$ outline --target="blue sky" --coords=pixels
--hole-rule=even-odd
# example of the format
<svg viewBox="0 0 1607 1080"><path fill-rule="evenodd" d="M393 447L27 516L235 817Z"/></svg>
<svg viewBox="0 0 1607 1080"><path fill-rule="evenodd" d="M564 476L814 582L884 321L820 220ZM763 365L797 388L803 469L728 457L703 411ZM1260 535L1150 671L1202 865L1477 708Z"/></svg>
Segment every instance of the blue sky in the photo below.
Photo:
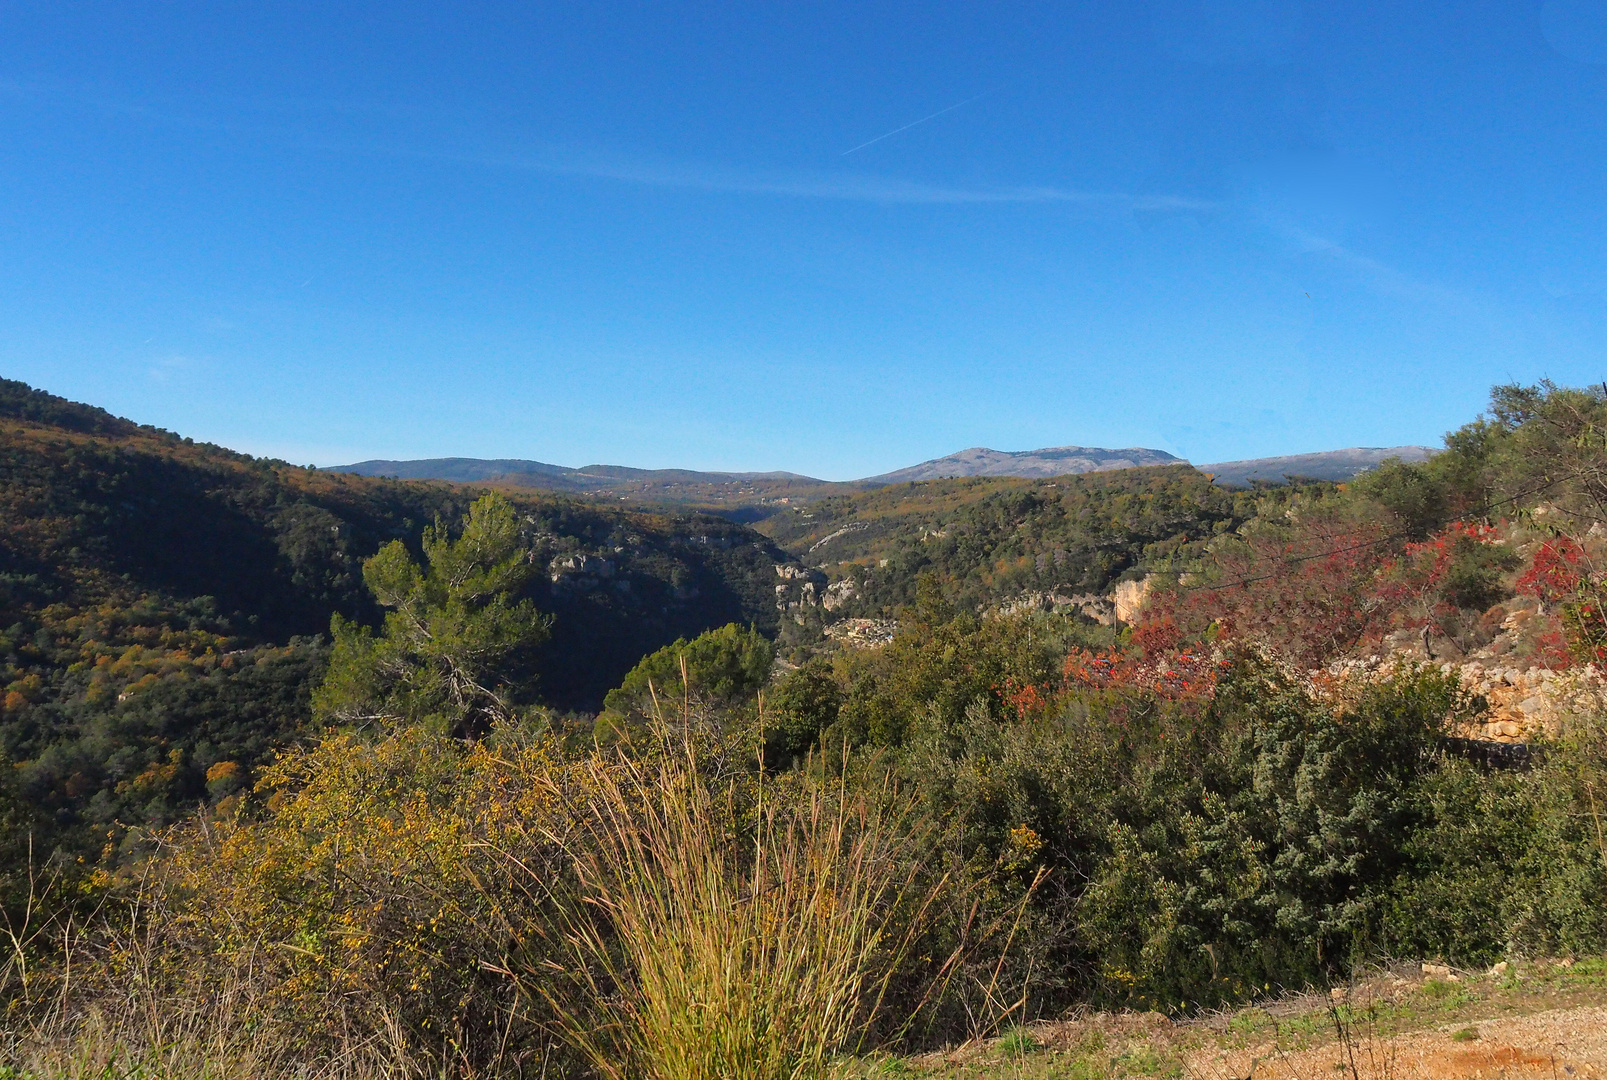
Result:
<svg viewBox="0 0 1607 1080"><path fill-rule="evenodd" d="M1159 447L1201 462L1356 445L1432 442L1479 411L1493 382L1607 379L1607 6L1599 0L1512 3L846 4L83 4L58 2L0 6L0 373L203 439L303 463L453 455L729 469L788 469L833 479L873 474L977 444L1012 450L1064 444Z"/></svg>

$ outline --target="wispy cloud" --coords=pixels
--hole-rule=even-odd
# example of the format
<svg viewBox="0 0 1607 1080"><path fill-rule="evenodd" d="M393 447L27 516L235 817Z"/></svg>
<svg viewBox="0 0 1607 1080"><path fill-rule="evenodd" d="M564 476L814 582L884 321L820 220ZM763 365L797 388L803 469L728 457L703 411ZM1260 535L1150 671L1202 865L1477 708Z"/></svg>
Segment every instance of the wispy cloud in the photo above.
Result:
<svg viewBox="0 0 1607 1080"><path fill-rule="evenodd" d="M1311 229L1292 222L1288 217L1261 215L1253 219L1300 252L1335 264L1368 289L1413 307L1421 319L1436 311L1436 318L1452 320L1452 325L1479 336L1484 343L1502 341L1516 344L1526 341L1527 327L1533 323L1534 315L1511 297L1436 281L1359 251Z"/></svg>
<svg viewBox="0 0 1607 1080"><path fill-rule="evenodd" d="M1380 290L1413 301L1431 301L1439 304L1461 306L1475 304L1471 298L1449 287L1417 277L1370 256L1362 254L1333 240L1285 221L1274 221L1269 223L1273 229L1304 251L1328 258L1344 266Z"/></svg>
<svg viewBox="0 0 1607 1080"><path fill-rule="evenodd" d="M179 354L169 354L153 359L147 369L148 378L159 383L168 383L176 376L196 367L194 359L188 356Z"/></svg>
<svg viewBox="0 0 1607 1080"><path fill-rule="evenodd" d="M422 113L372 104L302 100L214 100L231 113L226 121L208 111L170 101L154 105L137 97L101 87L29 83L0 79L0 97L49 101L176 127L226 132L236 137L305 149L508 169L709 193L903 205L1069 204L1116 211L1175 212L1217 212L1229 208L1225 202L1182 196L1087 190L1050 185L950 186L842 170L808 172L749 170L700 162L654 160L648 157L549 145L525 146L513 151L494 151L467 143L462 132L475 126L470 116ZM846 152L853 152L977 100L985 93L898 128ZM340 117L345 126L337 135L308 122L320 112Z"/></svg>
<svg viewBox="0 0 1607 1080"><path fill-rule="evenodd" d="M994 187L960 187L848 172L782 173L746 172L702 164L611 161L565 156L472 155L481 165L519 168L562 175L597 178L647 186L720 193L873 203L931 205L1039 204L1075 204L1121 210L1209 212L1225 209L1221 202L1179 196L1090 191L1047 185L1018 185Z"/></svg>

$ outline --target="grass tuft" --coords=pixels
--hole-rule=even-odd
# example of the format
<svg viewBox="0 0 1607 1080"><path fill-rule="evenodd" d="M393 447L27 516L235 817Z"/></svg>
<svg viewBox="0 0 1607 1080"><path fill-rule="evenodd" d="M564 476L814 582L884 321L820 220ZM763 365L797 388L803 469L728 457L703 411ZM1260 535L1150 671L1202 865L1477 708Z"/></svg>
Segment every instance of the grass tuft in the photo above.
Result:
<svg viewBox="0 0 1607 1080"><path fill-rule="evenodd" d="M997 1045L999 1050L1010 1057L1020 1057L1038 1048L1038 1042L1025 1027L1015 1026L1004 1032L999 1039Z"/></svg>
<svg viewBox="0 0 1607 1080"><path fill-rule="evenodd" d="M827 1076L832 1055L853 1043L873 1015L902 943L891 939L884 917L903 895L909 861L899 858L904 830L859 795L819 790L784 807L760 804L752 822L739 822L730 801L717 797L690 748L652 763L596 761L586 781L595 796L586 840L575 857L584 903L564 905L564 931L579 999L548 993L565 1035L603 1077L665 1080L814 1080Z"/></svg>

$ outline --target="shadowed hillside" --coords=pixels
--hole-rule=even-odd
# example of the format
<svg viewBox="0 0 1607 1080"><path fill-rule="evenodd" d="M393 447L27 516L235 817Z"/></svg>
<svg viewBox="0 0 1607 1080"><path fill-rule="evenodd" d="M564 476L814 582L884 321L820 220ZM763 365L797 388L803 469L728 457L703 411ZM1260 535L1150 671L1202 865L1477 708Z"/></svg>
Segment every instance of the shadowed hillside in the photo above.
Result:
<svg viewBox="0 0 1607 1080"><path fill-rule="evenodd" d="M308 686L322 668L325 634L335 613L369 623L379 614L360 574L362 561L393 538L416 549L421 532L432 521L456 522L479 490L438 483L398 482L311 470L202 445L7 381L0 388L0 755L14 763L29 800L63 826L168 819L205 793L209 771L227 761L246 767L305 728ZM774 631L773 566L786 557L761 536L719 517L630 511L552 495L516 494L529 547L543 568L529 587L530 598L554 619L554 636L536 658L542 700L562 708L592 709L641 656L675 639L734 621Z"/></svg>

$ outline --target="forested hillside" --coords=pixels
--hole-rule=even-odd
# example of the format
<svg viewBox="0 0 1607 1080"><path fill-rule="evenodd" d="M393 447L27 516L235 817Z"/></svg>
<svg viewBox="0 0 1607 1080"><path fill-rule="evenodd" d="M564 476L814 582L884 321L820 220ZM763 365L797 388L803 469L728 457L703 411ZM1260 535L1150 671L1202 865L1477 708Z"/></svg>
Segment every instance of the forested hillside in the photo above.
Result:
<svg viewBox="0 0 1607 1080"><path fill-rule="evenodd" d="M270 749L306 732L309 689L323 667L331 615L373 623L379 610L361 577L361 562L393 538L416 550L423 527L436 519L455 524L477 491L443 484L403 483L315 471L202 445L7 381L0 384L0 752L15 767L13 779L36 814L65 828L167 820L242 784ZM754 532L716 517L632 512L534 494L515 497L533 559L541 564L528 593L557 631L535 657L540 700L560 708L594 709L639 657L681 636L733 621L774 629L773 566L786 557Z"/></svg>
<svg viewBox="0 0 1607 1080"><path fill-rule="evenodd" d="M820 569L835 586L829 618L891 616L915 599L917 581L925 576L939 586L948 603L973 611L1035 595L1103 595L1120 576L1134 577L1197 556L1212 538L1229 533L1259 513L1271 512L1307 491L1333 490L1329 484L1224 489L1187 464L1074 475L1045 480L981 477L899 484L863 493L828 498L774 515L757 526L809 566Z"/></svg>

